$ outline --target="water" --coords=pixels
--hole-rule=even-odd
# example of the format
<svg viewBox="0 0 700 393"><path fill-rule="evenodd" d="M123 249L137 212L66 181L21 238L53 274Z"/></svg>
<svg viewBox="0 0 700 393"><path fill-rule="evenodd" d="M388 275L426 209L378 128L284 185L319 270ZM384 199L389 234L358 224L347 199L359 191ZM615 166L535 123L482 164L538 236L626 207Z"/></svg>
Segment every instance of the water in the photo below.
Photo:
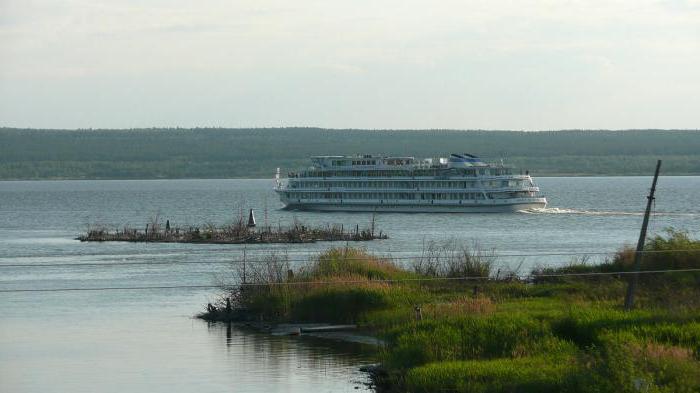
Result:
<svg viewBox="0 0 700 393"><path fill-rule="evenodd" d="M247 392L364 391L366 378L356 367L374 360L372 349L336 342L254 334L219 324L210 324L190 318L218 295L215 289L178 289L19 293L0 293L0 391L17 392L112 391L151 392L228 391ZM242 209L255 208L259 224L286 225L297 219L312 225L343 223L346 227L367 226L371 216L365 213L314 213L281 211L270 180L158 180L150 181L76 181L0 182L0 265L19 264L28 266L0 268L0 289L132 287L143 286L212 285L232 269L228 263L240 257L243 245L81 243L71 239L91 225L144 227L149 217L158 214L175 225L230 222ZM372 251L401 259L419 253L429 241L443 242L451 238L502 254L519 256L499 258L504 265L566 264L573 256L531 256L540 253L583 253L615 251L623 244L635 244L651 179L646 177L600 178L540 178L539 184L551 202L547 209L513 214L378 214L376 227L389 234L390 239L361 244ZM700 177L662 177L659 181L655 211L649 228L655 234L670 226L700 235ZM249 259L273 249L287 252L295 265L331 244L247 246ZM86 266L32 266L33 264L90 263Z"/></svg>

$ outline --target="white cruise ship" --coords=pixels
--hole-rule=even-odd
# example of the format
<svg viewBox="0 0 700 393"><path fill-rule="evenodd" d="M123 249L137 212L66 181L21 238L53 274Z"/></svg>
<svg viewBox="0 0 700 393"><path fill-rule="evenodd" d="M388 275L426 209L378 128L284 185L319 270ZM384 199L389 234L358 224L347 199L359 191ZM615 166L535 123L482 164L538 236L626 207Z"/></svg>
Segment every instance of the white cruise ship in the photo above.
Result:
<svg viewBox="0 0 700 393"><path fill-rule="evenodd" d="M311 156L312 166L297 173L289 173L286 184L280 180L278 168L276 191L287 209L326 211L408 212L509 212L546 207L546 198L539 194L539 189L528 174L514 174L512 168L502 163L489 163L469 154L452 154L449 158L427 159L418 160L413 157L402 157L367 155L345 156Z"/></svg>

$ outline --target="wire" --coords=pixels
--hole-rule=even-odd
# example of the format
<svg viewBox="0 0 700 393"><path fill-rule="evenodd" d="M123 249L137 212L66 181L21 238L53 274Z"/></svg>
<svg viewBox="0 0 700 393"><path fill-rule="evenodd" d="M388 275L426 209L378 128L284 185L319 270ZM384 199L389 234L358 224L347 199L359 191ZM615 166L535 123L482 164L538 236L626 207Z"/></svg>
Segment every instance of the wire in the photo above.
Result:
<svg viewBox="0 0 700 393"><path fill-rule="evenodd" d="M200 289L221 288L221 286L211 285L175 285L171 286L151 286L129 287L104 287L82 288L51 288L29 289L0 289L0 293L25 292L59 292L82 291L98 291L121 290L142 290L165 289Z"/></svg>
<svg viewBox="0 0 700 393"><path fill-rule="evenodd" d="M203 265L212 264L265 264L270 262L266 259L247 259L244 261L239 259L231 261L155 261L123 262L114 262L100 263L96 262L78 263L54 263L24 264L0 264L0 268L11 267L25 267L29 268L40 267L53 267L114 266L157 265L186 265L191 264L195 265L199 264ZM620 251L612 251L610 252L568 252L536 253L510 254L496 254L478 255L481 257L487 259L527 257L552 256L581 256L614 255ZM449 259L458 257L453 255L433 255L417 254L409 256L377 256L376 259L385 260L442 259ZM675 250L651 250L639 251L643 254L657 254L681 252L700 253L700 249L679 249ZM308 262L310 257L318 257L320 254L308 254L306 258L301 259L297 258L284 258L281 252L281 262ZM342 261L364 260L368 257L346 257L341 259Z"/></svg>
<svg viewBox="0 0 700 393"><path fill-rule="evenodd" d="M330 281L309 281L287 282L249 283L241 283L233 286L245 287L264 286L284 286L317 285L355 284L378 283L421 282L438 281L444 281L491 280L493 277L475 276L464 276L460 277L437 277L390 279L364 280ZM120 290L143 290L166 289L204 289L215 288L224 289L224 286L216 285L174 285L172 286L152 286L130 287L105 287L83 288L51 288L29 289L20 288L16 289L0 289L0 293L27 292L51 292L74 291L97 291ZM600 272L574 273L532 274L519 277L522 279L531 279L543 277L599 276L616 275L644 274L675 273L700 272L700 268L691 268L687 269L679 269L632 271Z"/></svg>

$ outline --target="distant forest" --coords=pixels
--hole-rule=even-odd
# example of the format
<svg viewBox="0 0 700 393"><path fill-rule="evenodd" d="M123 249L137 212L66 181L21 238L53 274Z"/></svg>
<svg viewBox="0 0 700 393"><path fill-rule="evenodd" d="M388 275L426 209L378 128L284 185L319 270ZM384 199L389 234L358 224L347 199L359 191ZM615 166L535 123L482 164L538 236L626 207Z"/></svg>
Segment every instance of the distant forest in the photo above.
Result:
<svg viewBox="0 0 700 393"><path fill-rule="evenodd" d="M651 175L656 159L664 159L663 175L700 175L700 130L674 130L585 131L575 130L538 132L429 130L334 130L316 128L200 129L52 130L0 128L0 179L144 179L167 178L271 178L278 166L284 172L309 166L308 156L362 153L375 153L424 157L444 156L452 152L469 153L484 157L497 158L538 175Z"/></svg>

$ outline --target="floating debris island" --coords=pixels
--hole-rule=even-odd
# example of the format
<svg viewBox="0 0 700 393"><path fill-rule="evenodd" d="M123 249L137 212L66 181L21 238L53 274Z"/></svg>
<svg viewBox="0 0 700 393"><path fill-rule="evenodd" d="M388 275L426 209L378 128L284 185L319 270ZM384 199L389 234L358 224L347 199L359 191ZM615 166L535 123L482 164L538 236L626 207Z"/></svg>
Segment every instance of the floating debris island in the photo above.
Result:
<svg viewBox="0 0 700 393"><path fill-rule="evenodd" d="M379 239L388 239L387 235L381 232L375 234L373 217L369 228L362 229L357 225L349 231L340 224L312 227L300 223L296 221L290 226L256 226L252 211L247 222L241 219L232 224L218 227L212 224L200 226L190 226L186 228L171 227L169 219L163 227L157 218L146 225L144 230L140 230L126 227L112 231L104 227L88 228L87 233L76 238L81 241L104 242L116 241L127 242L191 243L220 244L296 243L311 243L319 241L369 241Z"/></svg>

